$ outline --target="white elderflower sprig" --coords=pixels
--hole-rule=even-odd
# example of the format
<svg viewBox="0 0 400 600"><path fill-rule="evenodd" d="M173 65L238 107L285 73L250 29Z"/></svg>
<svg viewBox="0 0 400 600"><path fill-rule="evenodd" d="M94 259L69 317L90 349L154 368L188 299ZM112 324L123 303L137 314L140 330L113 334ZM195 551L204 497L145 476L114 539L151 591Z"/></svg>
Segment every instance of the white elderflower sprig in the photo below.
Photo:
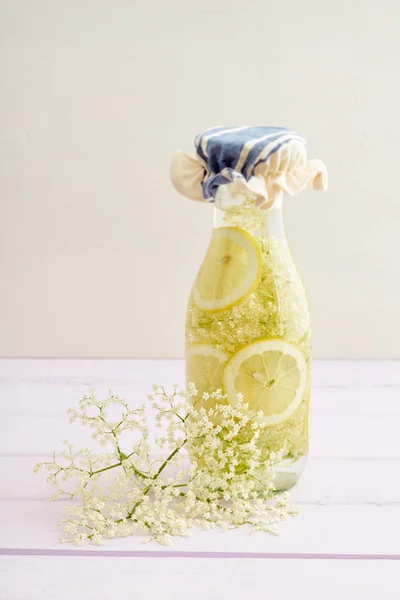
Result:
<svg viewBox="0 0 400 600"><path fill-rule="evenodd" d="M64 442L64 447L58 459L53 453L53 461L36 464L35 471L47 471L47 482L55 488L51 499L62 498L73 499L74 503L66 507L67 517L62 521L64 542L102 544L105 539L127 536L144 531L149 539L168 545L174 536L188 536L194 527L230 529L249 524L253 532L260 530L278 534L277 524L297 512L288 502L287 495L278 495L274 487L275 469L285 454L284 448L279 452L271 452L262 442L266 427L261 419L249 416L248 407L239 396L235 406L228 405L221 390L200 397L194 385L190 383L186 392L175 386L169 394L163 386L154 385L148 399L154 409L156 424L164 431L155 441L158 447L165 450L165 457L155 460L151 453L149 429L144 406L132 409L126 401L110 391L106 399L100 401L92 390L79 400L77 408L69 410L70 421L91 428L93 437L104 450L96 453L87 447L76 449L68 442ZM215 408L203 408L208 403Z"/></svg>

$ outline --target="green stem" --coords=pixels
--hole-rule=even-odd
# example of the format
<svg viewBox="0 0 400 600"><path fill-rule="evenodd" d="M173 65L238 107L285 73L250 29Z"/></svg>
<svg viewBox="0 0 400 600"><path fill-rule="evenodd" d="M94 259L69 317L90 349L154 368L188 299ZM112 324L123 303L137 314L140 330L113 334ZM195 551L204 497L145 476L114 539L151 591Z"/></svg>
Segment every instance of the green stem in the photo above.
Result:
<svg viewBox="0 0 400 600"><path fill-rule="evenodd" d="M119 466L121 466L122 462L117 462L119 463L116 463L107 467L102 468L95 471L90 472L89 475L91 477L100 473L110 470Z"/></svg>
<svg viewBox="0 0 400 600"><path fill-rule="evenodd" d="M156 474L153 478L154 480L157 479L168 463L183 447L186 443L188 439L185 439L180 446L179 446L167 457L158 470Z"/></svg>
<svg viewBox="0 0 400 600"><path fill-rule="evenodd" d="M132 517L135 511L138 507L143 501L144 497L147 496L153 485L151 484L144 489L143 494L141 499L137 501L133 507L129 512L126 518L129 519ZM122 519L120 519L115 522L122 522Z"/></svg>
<svg viewBox="0 0 400 600"><path fill-rule="evenodd" d="M132 464L130 466L136 475L144 479L152 479L151 476L147 475L139 470Z"/></svg>
<svg viewBox="0 0 400 600"><path fill-rule="evenodd" d="M119 462L109 466L89 473L90 478L91 477L98 474L112 469L121 466L123 461L121 459ZM147 479L151 479L153 478L149 476L139 470L132 464L130 466L137 475L143 478ZM124 456L123 460L126 460L130 458L135 452L133 452L128 455L127 456L123 455ZM121 456L122 456L122 452L118 450Z"/></svg>
<svg viewBox="0 0 400 600"><path fill-rule="evenodd" d="M128 513L126 518L130 520L138 506L143 502L144 497L148 495L153 486L155 482L169 462L183 447L186 443L188 439L185 439L180 446L177 447L165 460L160 467L157 472L152 479L153 483L148 485L143 491L142 498L139 499ZM115 522L122 522L122 519Z"/></svg>

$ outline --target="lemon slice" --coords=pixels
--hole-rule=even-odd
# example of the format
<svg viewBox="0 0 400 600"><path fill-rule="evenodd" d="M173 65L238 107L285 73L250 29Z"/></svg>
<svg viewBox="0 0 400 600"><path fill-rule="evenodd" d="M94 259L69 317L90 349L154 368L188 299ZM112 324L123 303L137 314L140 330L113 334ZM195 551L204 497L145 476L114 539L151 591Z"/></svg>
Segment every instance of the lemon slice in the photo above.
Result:
<svg viewBox="0 0 400 600"><path fill-rule="evenodd" d="M225 353L207 344L193 344L187 348L186 355L186 381L194 383L199 393L200 398L205 392L209 393L223 388L222 381L223 370L228 357ZM207 408L215 407L215 401L207 402Z"/></svg>
<svg viewBox="0 0 400 600"><path fill-rule="evenodd" d="M254 238L245 231L235 227L221 227L213 230L211 241L203 263L199 271L193 290L193 297L196 304L202 311L216 312L230 308L252 293L258 285L260 278L262 257L261 252Z"/></svg>
<svg viewBox="0 0 400 600"><path fill-rule="evenodd" d="M224 389L228 396L228 402L234 405L237 401L237 394L242 394L245 402L249 404L250 411L254 414L260 411L264 414L263 419L266 424L273 425L284 421L290 417L298 407L301 402L306 385L307 377L307 369L305 359L298 348L289 343L279 339L269 339L255 342L244 347L240 350L227 362L223 376Z"/></svg>

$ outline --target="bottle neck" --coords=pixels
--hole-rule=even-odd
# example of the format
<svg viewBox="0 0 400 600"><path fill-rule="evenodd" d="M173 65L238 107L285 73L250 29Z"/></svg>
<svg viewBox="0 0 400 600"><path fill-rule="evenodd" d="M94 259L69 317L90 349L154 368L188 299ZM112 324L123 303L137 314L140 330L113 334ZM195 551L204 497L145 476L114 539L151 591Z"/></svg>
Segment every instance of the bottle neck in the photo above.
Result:
<svg viewBox="0 0 400 600"><path fill-rule="evenodd" d="M244 229L253 235L266 239L273 238L281 238L286 236L284 224L282 201L265 212L257 209L249 211L243 210L241 211L223 210L215 206L214 211L214 228L230 226L235 226Z"/></svg>
<svg viewBox="0 0 400 600"><path fill-rule="evenodd" d="M265 223L263 231L265 237L268 238L276 237L277 238L285 237L286 235L284 224L283 208L282 203L279 207L273 208L266 212L266 216Z"/></svg>

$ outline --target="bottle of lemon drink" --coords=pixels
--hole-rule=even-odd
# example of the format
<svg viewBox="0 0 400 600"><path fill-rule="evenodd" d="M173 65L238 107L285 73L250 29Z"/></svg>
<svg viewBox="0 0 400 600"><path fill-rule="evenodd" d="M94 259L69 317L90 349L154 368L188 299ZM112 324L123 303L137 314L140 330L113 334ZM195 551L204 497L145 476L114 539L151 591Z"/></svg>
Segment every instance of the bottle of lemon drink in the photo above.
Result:
<svg viewBox="0 0 400 600"><path fill-rule="evenodd" d="M265 452L284 451L284 459L277 473L276 485L278 489L288 489L296 482L303 468L308 450L311 379L311 330L309 308L305 289L292 257L285 234L282 210L283 194L296 195L308 185L314 189L326 189L326 168L320 160L307 161L305 140L294 131L275 127L216 127L206 131L195 139L196 159L178 151L174 153L171 165L171 178L177 190L191 199L214 203L214 224L208 249L190 294L186 322L186 379L195 384L200 395L222 389L228 403L235 404L240 393L252 414L259 413L267 426L262 442Z"/></svg>

